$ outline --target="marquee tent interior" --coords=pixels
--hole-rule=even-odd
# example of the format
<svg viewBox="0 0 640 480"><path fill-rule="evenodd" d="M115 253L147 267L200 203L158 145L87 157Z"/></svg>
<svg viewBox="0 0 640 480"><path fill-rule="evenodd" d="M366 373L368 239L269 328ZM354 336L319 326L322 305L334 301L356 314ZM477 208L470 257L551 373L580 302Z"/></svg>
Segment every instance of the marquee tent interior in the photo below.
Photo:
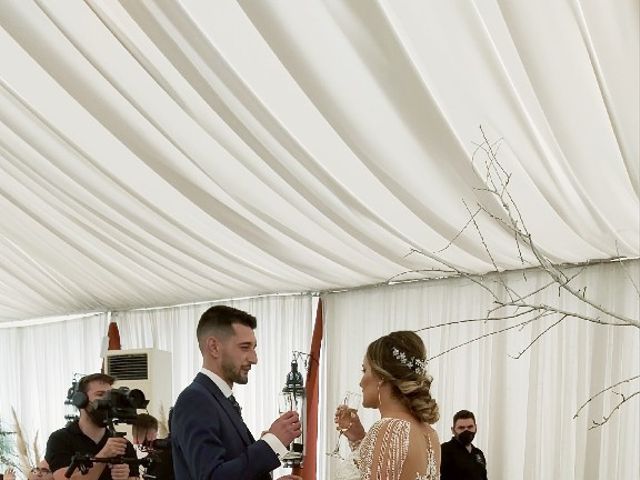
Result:
<svg viewBox="0 0 640 480"><path fill-rule="evenodd" d="M237 392L255 434L265 429L277 414L277 396L293 350L309 351L318 297L324 306L317 479L335 479L338 465L323 454L334 445L333 409L345 391L357 389L362 356L369 342L388 331L450 325L419 331L434 359L429 363L442 418L435 426L442 440L448 439L451 415L461 407L476 411L479 423L478 444L487 454L491 478L633 478L640 470L639 396L629 399L602 428L588 428L612 410L621 397L610 392L597 398L574 420L576 409L601 389L638 374L640 256L640 89L639 2L474 0L466 1L321 1L87 0L83 1L3 0L0 4L0 374L0 422L10 426L13 406L24 430L43 449L47 435L63 424L64 398L73 373L99 370L102 340L111 321L118 323L123 348L159 348L172 352L172 390L175 397L200 367L194 332L200 313L214 303L230 304L257 314L260 362L248 385ZM454 323L484 316L494 300L475 280L481 279L532 292L549 281L529 248L515 241L501 197L491 194L485 152L490 146L508 180L507 191L543 257L573 273L587 299L637 323L611 327L569 317L548 331L552 318L494 335L513 321ZM533 299L588 316L599 312L557 288L540 291ZM638 379L620 386L627 397L638 390ZM483 335L482 339L437 357L448 349ZM542 333L542 337L517 360L513 358ZM372 424L374 411L362 414Z"/></svg>

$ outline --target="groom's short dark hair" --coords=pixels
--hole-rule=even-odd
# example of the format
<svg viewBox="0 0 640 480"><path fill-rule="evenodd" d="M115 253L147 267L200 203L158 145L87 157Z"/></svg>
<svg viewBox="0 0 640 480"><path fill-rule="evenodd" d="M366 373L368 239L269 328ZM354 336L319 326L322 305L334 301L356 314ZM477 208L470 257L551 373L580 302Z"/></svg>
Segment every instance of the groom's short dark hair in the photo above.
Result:
<svg viewBox="0 0 640 480"><path fill-rule="evenodd" d="M217 305L210 308L203 313L197 327L197 339L200 344L205 337L213 335L220 337L222 339L227 338L235 333L232 324L240 324L255 329L257 325L256 319L253 315L238 309L224 305Z"/></svg>

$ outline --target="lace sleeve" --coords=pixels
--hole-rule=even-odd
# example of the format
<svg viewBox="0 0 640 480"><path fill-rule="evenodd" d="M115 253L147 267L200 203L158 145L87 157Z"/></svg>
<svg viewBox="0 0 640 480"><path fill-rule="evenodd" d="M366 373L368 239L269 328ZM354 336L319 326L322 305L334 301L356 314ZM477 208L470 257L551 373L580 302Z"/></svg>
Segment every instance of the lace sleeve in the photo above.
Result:
<svg viewBox="0 0 640 480"><path fill-rule="evenodd" d="M358 467L359 463L359 449L357 447L349 453L345 459L336 462L334 480L361 480L361 474Z"/></svg>
<svg viewBox="0 0 640 480"><path fill-rule="evenodd" d="M410 426L408 421L397 419L382 419L373 426L363 441L360 447L360 456L362 480L400 480L403 466L408 454Z"/></svg>

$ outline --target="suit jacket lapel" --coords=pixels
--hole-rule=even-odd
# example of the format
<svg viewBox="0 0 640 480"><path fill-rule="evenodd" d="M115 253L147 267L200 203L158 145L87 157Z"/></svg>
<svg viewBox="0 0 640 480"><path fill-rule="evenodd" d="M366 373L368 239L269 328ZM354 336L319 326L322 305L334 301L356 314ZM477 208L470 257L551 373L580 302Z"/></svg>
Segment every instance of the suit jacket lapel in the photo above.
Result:
<svg viewBox="0 0 640 480"><path fill-rule="evenodd" d="M199 383L202 385L209 391L232 422L238 433L247 446L251 445L255 441L246 425L234 409L231 403L224 395L218 387L212 380L202 373L198 373L198 374L193 381Z"/></svg>

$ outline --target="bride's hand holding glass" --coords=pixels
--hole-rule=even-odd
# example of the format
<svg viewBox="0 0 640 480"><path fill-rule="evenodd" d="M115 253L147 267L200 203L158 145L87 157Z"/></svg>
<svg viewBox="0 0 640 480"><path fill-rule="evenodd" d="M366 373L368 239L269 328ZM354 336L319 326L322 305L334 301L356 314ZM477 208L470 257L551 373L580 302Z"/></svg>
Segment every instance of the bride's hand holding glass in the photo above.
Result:
<svg viewBox="0 0 640 480"><path fill-rule="evenodd" d="M336 429L340 432L351 442L356 442L362 440L366 433L357 412L357 410L346 405L342 404L337 407L334 417L334 422L336 425Z"/></svg>
<svg viewBox="0 0 640 480"><path fill-rule="evenodd" d="M347 392L337 409L334 419L337 425L338 435L334 449L330 452L327 453L328 456L342 459L340 452L340 439L343 435L350 440L350 435L347 435L346 432L351 432L355 425L360 423L356 412L362 402L360 393Z"/></svg>

